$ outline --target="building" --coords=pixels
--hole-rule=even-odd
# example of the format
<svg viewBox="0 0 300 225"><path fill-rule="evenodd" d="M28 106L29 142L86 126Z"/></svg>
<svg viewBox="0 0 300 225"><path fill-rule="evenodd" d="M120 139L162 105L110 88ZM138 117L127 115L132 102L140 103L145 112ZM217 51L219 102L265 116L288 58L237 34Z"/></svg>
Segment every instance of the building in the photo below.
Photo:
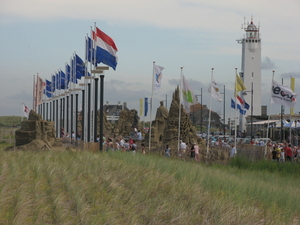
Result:
<svg viewBox="0 0 300 225"><path fill-rule="evenodd" d="M127 104L125 101L122 105L120 101L119 100L118 104L114 105L110 105L108 101L107 100L105 105L103 105L103 109L107 116L107 120L112 123L114 123L119 120L119 116L121 111L123 110L127 111L131 111L127 108Z"/></svg>
<svg viewBox="0 0 300 225"><path fill-rule="evenodd" d="M209 114L210 110L205 106L207 105L201 105L199 102L198 104L192 105L190 108L190 117L194 125L200 125L200 126L208 128L209 122ZM211 112L211 121L210 127L217 130L222 131L224 130L224 125L221 121L221 119L219 115L216 112L212 111Z"/></svg>
<svg viewBox="0 0 300 225"><path fill-rule="evenodd" d="M246 130L246 121L245 117L249 115L260 116L261 114L261 40L259 31L259 27L256 26L251 19L251 22L244 26L245 33L242 39L237 40L239 44L242 44L241 70L239 74L246 88L246 90L239 93L244 97L246 102L251 106L250 110L246 110L246 115L240 117L239 125L240 131Z"/></svg>

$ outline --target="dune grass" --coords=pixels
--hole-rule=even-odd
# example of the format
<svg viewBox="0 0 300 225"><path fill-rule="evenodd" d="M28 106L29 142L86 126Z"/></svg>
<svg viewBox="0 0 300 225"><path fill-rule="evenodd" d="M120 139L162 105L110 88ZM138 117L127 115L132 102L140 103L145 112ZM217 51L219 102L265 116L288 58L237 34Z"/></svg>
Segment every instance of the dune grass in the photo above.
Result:
<svg viewBox="0 0 300 225"><path fill-rule="evenodd" d="M3 152L4 145L1 143L0 158L0 224L295 224L299 223L300 201L300 179L294 176L283 176L277 173L255 170L251 171L227 166L214 166L191 162L186 162L155 155L146 155L117 152L102 153L82 152L56 152L52 151L44 152Z"/></svg>

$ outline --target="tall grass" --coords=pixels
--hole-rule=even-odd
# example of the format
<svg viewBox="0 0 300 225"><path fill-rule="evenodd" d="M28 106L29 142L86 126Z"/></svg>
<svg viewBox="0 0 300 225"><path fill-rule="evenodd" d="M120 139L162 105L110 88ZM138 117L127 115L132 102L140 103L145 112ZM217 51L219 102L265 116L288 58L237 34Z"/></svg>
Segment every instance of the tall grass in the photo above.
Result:
<svg viewBox="0 0 300 225"><path fill-rule="evenodd" d="M299 222L300 201L299 178L284 176L266 171L258 171L242 170L235 167L218 167L189 162L185 162L154 155L144 155L119 152L100 153L82 152L56 152L52 151L44 152L8 152L0 151L0 224L295 224Z"/></svg>

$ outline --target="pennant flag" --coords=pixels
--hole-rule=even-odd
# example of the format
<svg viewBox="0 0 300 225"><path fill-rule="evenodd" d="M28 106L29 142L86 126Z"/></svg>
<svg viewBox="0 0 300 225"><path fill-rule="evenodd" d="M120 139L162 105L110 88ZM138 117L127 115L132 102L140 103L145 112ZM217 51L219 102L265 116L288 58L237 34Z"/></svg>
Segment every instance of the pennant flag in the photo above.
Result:
<svg viewBox="0 0 300 225"><path fill-rule="evenodd" d="M154 68L153 81L153 90L156 91L160 91L161 89L162 72L162 70L165 68L154 64Z"/></svg>
<svg viewBox="0 0 300 225"><path fill-rule="evenodd" d="M243 95L235 97L237 98L241 105L244 109L249 110L250 106L248 103L247 104L243 96Z"/></svg>
<svg viewBox="0 0 300 225"><path fill-rule="evenodd" d="M271 103L274 103L286 106L290 108L293 108L297 101L296 102L296 98L297 94L292 91L289 87L282 85L273 80L272 81L272 88L271 99Z"/></svg>
<svg viewBox="0 0 300 225"><path fill-rule="evenodd" d="M236 74L235 87L235 96L237 96L237 92L243 91L247 89L246 88L243 82L238 74Z"/></svg>
<svg viewBox="0 0 300 225"><path fill-rule="evenodd" d="M186 113L190 113L190 106L198 103L196 98L192 90L192 89L187 82L184 76L185 75L182 75L181 88L182 89L181 92L182 97L181 99L183 100L182 103L184 107Z"/></svg>
<svg viewBox="0 0 300 225"><path fill-rule="evenodd" d="M144 116L146 117L147 116L148 108L148 98L144 98Z"/></svg>
<svg viewBox="0 0 300 225"><path fill-rule="evenodd" d="M212 78L212 82L210 88L209 86L208 92L211 93L212 97L219 101L220 102L222 102L222 98L220 92L217 82Z"/></svg>
<svg viewBox="0 0 300 225"><path fill-rule="evenodd" d="M43 91L45 87L45 82L38 76L37 75L36 87L36 106L40 105L42 102Z"/></svg>
<svg viewBox="0 0 300 225"><path fill-rule="evenodd" d="M94 38L95 44L96 58L96 62L98 63L102 62L102 63L111 67L115 70L116 70L117 62L117 56L116 54L118 50L112 38L107 35L98 28L96 27L95 35L92 35L93 40Z"/></svg>
<svg viewBox="0 0 300 225"><path fill-rule="evenodd" d="M23 106L23 113L24 117L26 117L28 119L30 109L29 111L29 109L24 103Z"/></svg>
<svg viewBox="0 0 300 225"><path fill-rule="evenodd" d="M143 99L140 99L140 105L139 116L141 117L143 114Z"/></svg>

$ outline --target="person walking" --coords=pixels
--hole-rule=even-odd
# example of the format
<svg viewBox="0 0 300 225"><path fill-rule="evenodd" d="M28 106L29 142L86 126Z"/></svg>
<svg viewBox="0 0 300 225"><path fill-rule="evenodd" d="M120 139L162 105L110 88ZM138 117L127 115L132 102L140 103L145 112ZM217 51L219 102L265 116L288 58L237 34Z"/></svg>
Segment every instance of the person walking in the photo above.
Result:
<svg viewBox="0 0 300 225"><path fill-rule="evenodd" d="M166 145L165 152L164 156L165 154L165 158L166 157L170 158L170 149L168 145Z"/></svg>
<svg viewBox="0 0 300 225"><path fill-rule="evenodd" d="M200 147L196 144L194 145L195 155L195 160L196 162L200 161L199 148Z"/></svg>
<svg viewBox="0 0 300 225"><path fill-rule="evenodd" d="M195 158L195 150L194 146L196 145L192 144L190 152L190 158L193 159Z"/></svg>

